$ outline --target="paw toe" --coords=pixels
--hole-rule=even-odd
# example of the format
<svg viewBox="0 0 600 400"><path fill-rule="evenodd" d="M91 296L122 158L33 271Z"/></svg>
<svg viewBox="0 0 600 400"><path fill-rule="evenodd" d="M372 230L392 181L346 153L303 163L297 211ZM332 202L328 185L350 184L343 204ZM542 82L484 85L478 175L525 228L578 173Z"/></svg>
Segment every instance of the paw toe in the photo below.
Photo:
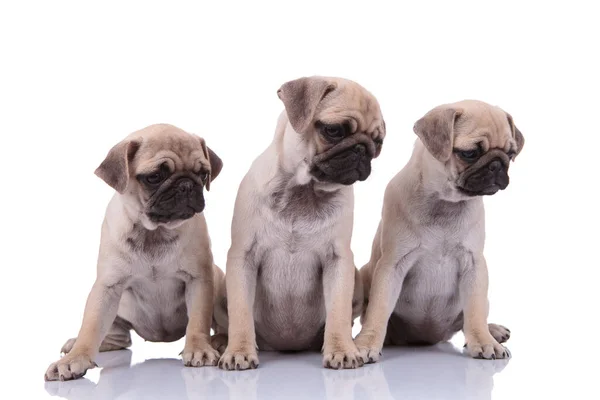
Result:
<svg viewBox="0 0 600 400"><path fill-rule="evenodd" d="M254 369L258 367L259 363L258 357L255 353L249 352L240 352L232 353L225 351L223 355L219 360L218 363L219 368L226 370L239 370Z"/></svg>

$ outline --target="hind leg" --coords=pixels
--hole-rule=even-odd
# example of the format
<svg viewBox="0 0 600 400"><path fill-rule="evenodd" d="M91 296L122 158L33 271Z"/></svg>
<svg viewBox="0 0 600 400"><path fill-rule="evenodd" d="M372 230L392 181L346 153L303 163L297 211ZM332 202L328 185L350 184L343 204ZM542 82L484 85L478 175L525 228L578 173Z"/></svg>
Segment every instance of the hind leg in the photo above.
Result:
<svg viewBox="0 0 600 400"><path fill-rule="evenodd" d="M219 333L218 330L211 338L211 346L221 355L223 354L227 346L228 342L228 338L227 334L223 333Z"/></svg>
<svg viewBox="0 0 600 400"><path fill-rule="evenodd" d="M227 303L225 282L223 273L219 270L215 273L219 275L215 283L215 295L213 315L212 326L214 333L211 339L211 346L221 355L223 355L228 345L228 326Z"/></svg>
<svg viewBox="0 0 600 400"><path fill-rule="evenodd" d="M110 329L100 345L99 351L101 352L125 349L131 346L132 343L130 334L131 326L127 321L117 316ZM61 352L65 354L69 353L75 344L76 338L71 338L62 346Z"/></svg>
<svg viewBox="0 0 600 400"><path fill-rule="evenodd" d="M507 341L510 337L511 333L509 329L501 325L489 323L488 326L490 333L498 343L503 343Z"/></svg>

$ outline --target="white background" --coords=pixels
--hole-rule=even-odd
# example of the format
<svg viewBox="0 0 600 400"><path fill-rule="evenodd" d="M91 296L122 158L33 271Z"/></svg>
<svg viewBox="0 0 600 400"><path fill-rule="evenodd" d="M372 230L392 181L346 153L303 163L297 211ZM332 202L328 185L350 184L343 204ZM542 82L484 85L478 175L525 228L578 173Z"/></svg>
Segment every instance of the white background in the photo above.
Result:
<svg viewBox="0 0 600 400"><path fill-rule="evenodd" d="M270 143L282 105L275 92L284 81L315 74L345 77L359 82L378 98L387 124L387 137L368 181L355 185L356 204L353 249L358 267L368 260L372 238L378 224L384 187L408 160L415 139L412 124L433 106L468 98L480 99L507 110L525 137L525 148L510 170L511 182L506 191L485 199L487 224L486 254L490 271L490 320L508 326L513 334L508 344L514 356L494 379L493 399L522 398L551 394L593 397L592 387L598 376L598 209L600 78L598 13L587 3L570 2L562 7L551 2L412 2L402 5L398 2L227 2L195 3L20 1L0 5L0 120L2 180L0 201L2 213L1 268L1 377L0 398L42 398L58 390L43 384L43 374L48 364L56 359L64 340L77 334L87 293L93 282L101 221L113 191L92 173L112 146L129 133L153 123L167 122L201 135L224 162L224 168L207 196L206 214L216 262L223 268L230 239L230 225L237 186L254 158ZM177 357L183 342L170 345L144 343L136 338L132 349L134 364L158 356ZM385 375L393 397L405 386L400 375L389 369ZM298 381L292 357L288 378L279 379L279 386ZM442 370L435 370L444 384L453 385ZM318 355L313 355L309 370L318 369ZM338 379L333 371L324 375L326 383ZM334 398L326 389L315 397Z"/></svg>

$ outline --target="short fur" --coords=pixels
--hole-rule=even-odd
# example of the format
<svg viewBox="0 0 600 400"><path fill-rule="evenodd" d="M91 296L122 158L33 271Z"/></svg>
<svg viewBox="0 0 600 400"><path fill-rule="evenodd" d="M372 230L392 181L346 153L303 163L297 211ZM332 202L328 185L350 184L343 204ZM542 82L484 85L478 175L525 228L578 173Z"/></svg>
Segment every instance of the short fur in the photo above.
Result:
<svg viewBox="0 0 600 400"><path fill-rule="evenodd" d="M257 349L291 351L323 348L325 367L338 368L354 368L363 364L352 339L351 330L353 318L359 314L362 303L362 289L354 264L350 245L353 220L353 191L351 183L367 176L364 169L379 152L385 129L378 103L372 95L356 83L338 78L311 77L285 83L278 93L287 110L280 115L273 142L255 161L240 185L232 225L232 244L228 254L226 284L227 301L220 301L221 309L214 312L221 331L229 333L229 343L218 364L227 370L255 368L258 364ZM331 139L323 135L322 125L340 126L345 138ZM318 165L325 170L326 180L314 172ZM331 160L345 153L348 158L338 164ZM226 338L222 335L219 344L223 344Z"/></svg>
<svg viewBox="0 0 600 400"><path fill-rule="evenodd" d="M102 230L96 280L89 295L79 336L66 342L62 349L66 355L49 367L45 375L46 380L66 380L79 378L96 365L93 360L98 351L123 349L131 345L130 330L134 329L144 340L160 342L175 341L186 335L186 341L182 356L185 364L191 366L216 365L219 355L210 345L210 333L214 297L218 296L224 278L222 272L214 265L206 223L203 213L204 201L202 191L220 172L223 163L205 144L203 139L170 125L154 125L133 133L111 150L95 173L117 191L108 206ZM156 186L149 184L143 177L160 170L171 175Z"/></svg>
<svg viewBox="0 0 600 400"><path fill-rule="evenodd" d="M494 193L508 185L508 162L522 150L524 140L511 118L499 108L477 101L464 101L435 108L414 125L418 138L410 161L389 183L385 192L382 219L374 239L370 262L359 271L365 288L366 310L362 318L363 327L355 342L363 357L369 362L378 361L383 344L432 344L450 339L460 328L464 331L468 353L475 358L504 358L509 354L500 343L508 339L511 331L499 325L487 324L488 306L487 296L488 280L487 267L483 253L485 230L484 208L481 195ZM483 153L478 159L467 162L460 156L460 150L478 149ZM468 181L476 194L464 191Z"/></svg>

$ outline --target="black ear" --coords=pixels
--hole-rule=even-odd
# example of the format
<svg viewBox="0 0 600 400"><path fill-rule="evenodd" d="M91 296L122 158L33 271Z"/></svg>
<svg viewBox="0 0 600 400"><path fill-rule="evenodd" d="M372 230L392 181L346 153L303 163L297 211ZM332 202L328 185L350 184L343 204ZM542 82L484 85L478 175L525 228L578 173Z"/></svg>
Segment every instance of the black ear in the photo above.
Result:
<svg viewBox="0 0 600 400"><path fill-rule="evenodd" d="M127 139L114 146L109 152L105 159L95 171L95 174L106 182L111 187L121 194L124 193L128 185L130 177L130 165L141 144L141 139L135 139L131 140Z"/></svg>
<svg viewBox="0 0 600 400"><path fill-rule="evenodd" d="M430 153L438 160L444 162L449 160L452 154L454 135L454 126L456 118L461 115L462 111L448 105L444 105L435 108L429 112L415 123L413 129Z"/></svg>
<svg viewBox="0 0 600 400"><path fill-rule="evenodd" d="M283 84L277 93L284 104L290 123L296 132L303 133L309 126L314 117L317 107L326 94L336 89L336 84L321 77L303 77Z"/></svg>
<svg viewBox="0 0 600 400"><path fill-rule="evenodd" d="M517 156L521 151L524 145L524 138L522 134L519 129L518 129L514 123L512 116L510 114L506 113L509 124L511 128L512 134L515 140L517 147L516 152Z"/></svg>

